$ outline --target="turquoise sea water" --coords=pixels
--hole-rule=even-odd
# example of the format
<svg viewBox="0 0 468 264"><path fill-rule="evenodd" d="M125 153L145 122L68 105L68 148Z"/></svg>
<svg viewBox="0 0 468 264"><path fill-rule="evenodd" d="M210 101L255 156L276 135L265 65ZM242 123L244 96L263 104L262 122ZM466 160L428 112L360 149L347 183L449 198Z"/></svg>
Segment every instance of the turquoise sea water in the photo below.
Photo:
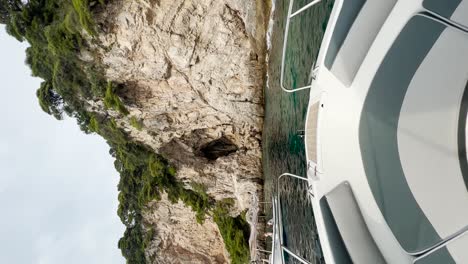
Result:
<svg viewBox="0 0 468 264"><path fill-rule="evenodd" d="M302 182L287 178L282 180L281 188L276 190L277 177L282 173L287 172L305 176L306 170L305 149L303 140L296 132L304 129L309 94L308 90L290 94L282 91L280 87L280 72L284 30L289 5L289 1L285 1L276 1L276 9L274 15L274 26L272 34L270 56L268 71L269 78L268 86L265 90L265 119L263 139L263 166L265 182L265 199L270 202L272 193L277 191L281 194L284 228L284 241L288 248L313 263L323 263L320 247L317 241L316 228L311 205L306 195L307 186ZM291 20L286 56L285 71L285 86L289 88L301 87L310 83L310 72L317 56L331 9L333 4L333 0L325 0ZM293 12L310 2L312 0L299 0L294 2ZM265 214L271 217L271 206L265 206ZM298 263L289 258L288 263Z"/></svg>

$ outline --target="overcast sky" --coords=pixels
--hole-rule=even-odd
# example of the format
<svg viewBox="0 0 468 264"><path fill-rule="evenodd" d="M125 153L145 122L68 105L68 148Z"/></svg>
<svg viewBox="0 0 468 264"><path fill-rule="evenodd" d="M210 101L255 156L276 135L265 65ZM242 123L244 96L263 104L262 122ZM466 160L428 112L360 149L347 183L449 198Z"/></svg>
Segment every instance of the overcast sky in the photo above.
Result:
<svg viewBox="0 0 468 264"><path fill-rule="evenodd" d="M6 34L4 26L0 26L0 153L0 263L41 264L125 263L117 246L118 239L122 236L124 228L117 215L117 191L118 175L113 166L113 161L108 153L109 147L98 135L86 135L80 131L74 119L58 121L41 110L34 94L41 80L30 76L30 69L24 64L26 43L20 43Z"/></svg>

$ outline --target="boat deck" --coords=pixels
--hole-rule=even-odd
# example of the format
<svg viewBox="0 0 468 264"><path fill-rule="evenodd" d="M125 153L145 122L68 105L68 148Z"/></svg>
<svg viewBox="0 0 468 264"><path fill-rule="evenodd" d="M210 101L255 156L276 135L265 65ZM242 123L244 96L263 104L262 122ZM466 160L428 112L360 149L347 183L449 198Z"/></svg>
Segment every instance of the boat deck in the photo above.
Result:
<svg viewBox="0 0 468 264"><path fill-rule="evenodd" d="M306 149L308 160L315 162L313 163L317 163L317 125L320 103L319 101L317 102L309 105L305 133L305 135L307 139L307 144Z"/></svg>

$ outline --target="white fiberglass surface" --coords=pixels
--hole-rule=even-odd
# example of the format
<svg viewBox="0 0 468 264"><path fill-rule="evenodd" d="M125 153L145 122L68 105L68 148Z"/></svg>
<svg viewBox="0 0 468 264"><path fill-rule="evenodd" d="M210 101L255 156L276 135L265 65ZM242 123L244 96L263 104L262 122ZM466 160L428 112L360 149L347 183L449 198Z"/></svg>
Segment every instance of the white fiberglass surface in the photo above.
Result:
<svg viewBox="0 0 468 264"><path fill-rule="evenodd" d="M458 153L458 133L459 125L458 121L461 101L466 86L468 70L468 35L456 30L447 28L438 39L416 72L407 90L402 107L398 124L398 149L403 170L408 184L418 204L439 235L443 238L448 236L468 225L468 193L460 167Z"/></svg>
<svg viewBox="0 0 468 264"><path fill-rule="evenodd" d="M468 259L468 252L467 248L468 242L468 233L464 234L447 245L447 248L450 253L455 261L455 263L466 263Z"/></svg>
<svg viewBox="0 0 468 264"><path fill-rule="evenodd" d="M352 84L348 87L340 80L340 86L334 83L338 77L334 72L333 79L329 71L323 71L318 78L318 85L324 88L330 100L325 108L323 122L323 141L324 161L323 174L316 184L316 191L319 195L341 180L347 180L359 190L356 197L363 211L364 217L371 231L387 260L396 259L403 260L405 256L394 257L400 250L415 254L436 245L468 223L465 213L457 215L457 211L467 208L466 187L460 167L458 135L461 130L467 138L466 117L462 129L459 120L463 92L466 86L468 74L467 43L465 33L442 24L419 17L416 22L409 18L401 18L402 12L395 12L401 15L396 19L394 13L389 22L398 22L391 28L387 25L385 34L393 35L395 31L405 31L406 37L394 39L383 37L380 32L376 39L377 45L368 49L371 55L366 57ZM354 107L359 108L364 92L373 89L374 75L380 74L381 82L374 83L385 90L384 94L376 94L379 100L374 101L366 120L374 127L359 127L360 154L367 155L369 159L363 157L364 168L355 160ZM406 71L414 56L419 56L417 63L413 63L414 71L410 74L406 73L408 94L402 93L400 105L394 115L380 114L371 111L384 107L387 100L391 102L396 83L387 78L400 80L399 71ZM386 159L389 146L395 149L396 157L394 165ZM361 169L384 177L373 178L366 174L368 182L363 185ZM402 181L395 182L391 180L395 175L393 168L398 162ZM397 56L390 62L386 62L385 71L380 70L382 55L385 62L389 53ZM430 184L429 191L420 197L419 192L425 188L430 177L440 177ZM450 260L456 260L456 256L450 256L454 253L446 248L438 252ZM371 187L372 194L385 221L375 210L374 200L368 196L367 183ZM409 203L399 189L401 184L406 185L407 192L413 201ZM402 52L391 51L394 45L393 41L397 42L396 48L406 45L413 46ZM393 142L371 146L385 136L391 137ZM419 80L423 85L411 93L419 74L426 77ZM407 178L412 176L416 166L419 171L414 179L415 183L407 182ZM456 185L453 197L441 197ZM426 158L415 157L411 144ZM405 28L400 20L413 22L412 28ZM430 59L430 68L424 72L420 71ZM420 159L423 166L417 166L410 161ZM388 51L381 38L392 46ZM451 153L439 159L443 151ZM396 4L395 9L402 8L405 4ZM395 250L393 243L394 238L399 249ZM422 135L410 135L414 130ZM394 72L388 77L382 77L389 72ZM376 152L381 152L380 158L376 158ZM444 58L444 53L443 48L449 51ZM410 108L418 105L423 108L418 109ZM464 8L460 5L455 14ZM455 198L455 208L450 208ZM427 173L431 168L436 168L433 172ZM371 142L362 142L363 137ZM426 49L417 55L419 49ZM389 169L386 175L380 173ZM422 143L425 139L433 142ZM413 43L405 43L405 38ZM451 214L445 216L443 210ZM430 44L420 43L428 40ZM392 235L387 234L388 227ZM431 118L432 123L425 122ZM417 12L422 11L419 5ZM368 129L367 134L361 132ZM386 132L393 130L391 135ZM377 67L376 73L373 67Z"/></svg>
<svg viewBox="0 0 468 264"><path fill-rule="evenodd" d="M465 90L468 72L465 61L468 61L468 37L465 33L424 17L415 16L407 24L389 50L374 77L365 100L360 127L360 144L367 177L375 198L386 221L403 248L409 253L418 253L438 244L444 239L463 228L468 222L468 214L462 213L468 205L468 198L459 151L460 112L462 98Z"/></svg>

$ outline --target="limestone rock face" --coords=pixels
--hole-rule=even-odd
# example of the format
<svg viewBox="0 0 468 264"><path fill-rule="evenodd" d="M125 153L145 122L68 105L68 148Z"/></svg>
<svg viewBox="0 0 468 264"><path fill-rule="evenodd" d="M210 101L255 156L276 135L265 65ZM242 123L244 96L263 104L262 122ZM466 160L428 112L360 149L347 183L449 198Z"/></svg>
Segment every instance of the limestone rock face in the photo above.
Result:
<svg viewBox="0 0 468 264"><path fill-rule="evenodd" d="M101 42L92 52L99 54L99 59L104 66L107 78L121 84L125 88L118 92L131 114L117 122L135 139L146 144L167 158L177 169L177 178L189 188L195 183L204 185L209 195L217 200L232 198L236 203L232 212L233 216L254 208L262 185L261 162L261 133L263 118L263 92L265 61L266 0L147 0L131 1L121 0L111 4L101 15L98 26L103 33L98 36ZM223 263L229 260L218 250L208 249L222 247L222 240L214 223L209 219L201 226L183 226L186 221L182 218L173 223L168 214L190 209L164 203L155 207L156 211L148 213L146 221L156 225L157 233L165 234L156 245L160 258L154 263L195 263L184 260L191 254L203 263ZM140 131L131 125L130 118L142 121L143 127ZM186 232L170 235L176 226ZM194 238L193 246L185 247ZM206 233L207 241L200 242Z"/></svg>
<svg viewBox="0 0 468 264"><path fill-rule="evenodd" d="M209 219L202 224L196 223L195 213L188 208L181 202L173 204L167 199L167 195L163 195L162 200L151 204L150 206L151 210L148 210L144 216L148 225L152 226L156 231L155 238L148 247L146 253L147 257L152 263L189 264L222 263L228 263L229 259L220 234L215 223Z"/></svg>

